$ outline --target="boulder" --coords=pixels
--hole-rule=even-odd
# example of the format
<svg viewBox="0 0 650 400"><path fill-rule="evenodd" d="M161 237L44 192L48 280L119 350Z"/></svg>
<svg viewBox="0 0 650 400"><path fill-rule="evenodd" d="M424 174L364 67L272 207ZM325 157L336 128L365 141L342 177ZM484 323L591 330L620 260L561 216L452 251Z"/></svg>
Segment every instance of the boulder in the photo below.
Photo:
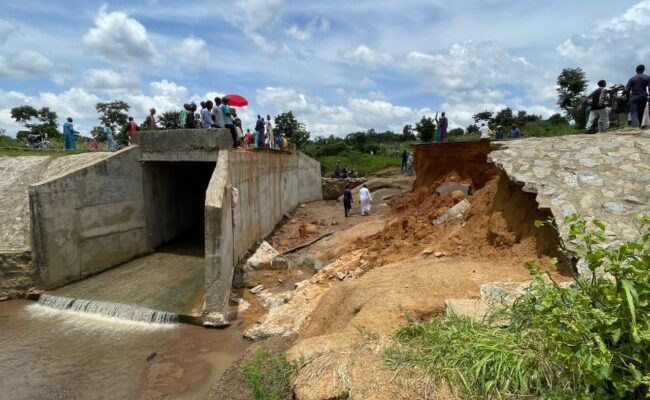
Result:
<svg viewBox="0 0 650 400"><path fill-rule="evenodd" d="M251 293L256 294L262 291L265 287L262 285L258 285L251 289L250 290Z"/></svg>
<svg viewBox="0 0 650 400"><path fill-rule="evenodd" d="M277 257L281 254L276 250L266 241L262 241L262 242L255 252L246 262L247 267L253 270L270 269L272 266L272 260Z"/></svg>
<svg viewBox="0 0 650 400"><path fill-rule="evenodd" d="M322 191L324 200L335 200L339 198L342 194L345 188L346 184L349 184L351 189L367 181L365 178L352 178L344 179L326 178L322 178Z"/></svg>
<svg viewBox="0 0 650 400"><path fill-rule="evenodd" d="M270 310L283 304L287 302L291 299L292 295L292 291L288 291L277 293L273 293L267 290L265 290L256 294L257 297L260 303L265 309Z"/></svg>
<svg viewBox="0 0 650 400"><path fill-rule="evenodd" d="M438 225L446 222L450 220L458 218L462 218L465 213L470 207L471 205L467 199L464 199L435 220L433 222L434 225Z"/></svg>
<svg viewBox="0 0 650 400"><path fill-rule="evenodd" d="M276 270L286 270L290 269L290 262L287 258L280 256L276 256L278 257L273 258L271 265L271 269Z"/></svg>

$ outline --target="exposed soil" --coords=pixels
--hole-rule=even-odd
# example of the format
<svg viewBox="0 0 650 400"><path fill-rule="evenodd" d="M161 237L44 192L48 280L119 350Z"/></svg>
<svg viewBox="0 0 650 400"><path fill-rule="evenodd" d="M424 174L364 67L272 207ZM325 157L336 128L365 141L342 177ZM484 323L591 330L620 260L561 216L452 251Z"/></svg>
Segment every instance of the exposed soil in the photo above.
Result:
<svg viewBox="0 0 650 400"><path fill-rule="evenodd" d="M485 162L489 147L484 142L458 145L416 146L417 178L410 193L383 195L387 209L370 218L352 217L345 220L339 202L320 202L306 205L274 234L270 242L281 249L289 248L332 229L338 231L334 235L311 246L295 255L295 261L311 256L329 264L314 276L303 293L279 308L278 321L308 313L298 333L284 341L292 357L305 357L309 362L298 373L294 391L297 400L344 399L453 398L448 387L434 385L421 371L390 370L383 361L383 349L391 342L390 335L401 325L413 320L423 320L443 312L445 299L479 298L479 285L490 282L519 282L531 279L526 264L532 261L558 281L568 280L569 274L555 266L551 259L557 255L558 237L551 228L535 229L534 220L546 220L550 215L538 210L533 194L525 193L494 167ZM465 198L471 206L462 217L437 225L431 223ZM444 182L463 182L471 186L469 196L457 192L439 195L434 190ZM380 187L382 179L395 181L395 176L377 179L375 187Z"/></svg>

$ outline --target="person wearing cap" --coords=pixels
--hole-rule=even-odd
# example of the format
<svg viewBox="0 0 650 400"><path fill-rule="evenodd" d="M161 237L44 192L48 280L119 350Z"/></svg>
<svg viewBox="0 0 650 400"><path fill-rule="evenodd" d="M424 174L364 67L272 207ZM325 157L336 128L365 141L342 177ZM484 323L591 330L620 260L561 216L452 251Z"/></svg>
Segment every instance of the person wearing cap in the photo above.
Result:
<svg viewBox="0 0 650 400"><path fill-rule="evenodd" d="M498 140L503 140L504 138L504 134L503 129L501 125L500 125L496 127L495 139Z"/></svg>

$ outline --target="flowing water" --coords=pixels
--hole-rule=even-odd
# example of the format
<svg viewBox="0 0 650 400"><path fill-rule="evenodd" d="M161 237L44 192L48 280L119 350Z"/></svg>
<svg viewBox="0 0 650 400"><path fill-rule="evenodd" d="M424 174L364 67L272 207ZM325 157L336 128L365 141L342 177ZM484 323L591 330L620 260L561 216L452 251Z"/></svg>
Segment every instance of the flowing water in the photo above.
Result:
<svg viewBox="0 0 650 400"><path fill-rule="evenodd" d="M16 300L0 302L0 398L16 400L25 399L201 399L206 397L210 387L224 370L246 348L246 343L241 337L241 332L233 328L222 330L210 330L190 325L135 322L111 318L104 315L81 312L85 303L59 310L29 301ZM50 301L60 305L64 300L51 298Z"/></svg>

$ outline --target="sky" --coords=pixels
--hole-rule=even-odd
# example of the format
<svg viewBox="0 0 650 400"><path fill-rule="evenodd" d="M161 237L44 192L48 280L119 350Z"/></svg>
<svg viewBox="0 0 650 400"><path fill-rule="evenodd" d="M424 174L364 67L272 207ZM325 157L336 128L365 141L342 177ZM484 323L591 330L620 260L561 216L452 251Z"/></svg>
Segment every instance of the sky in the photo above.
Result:
<svg viewBox="0 0 650 400"><path fill-rule="evenodd" d="M586 71L591 89L600 78L612 83L625 83L638 63L650 63L647 33L650 26L650 1L562 0L400 0L345 1L233 0L228 2L196 0L185 2L168 0L112 1L72 0L24 0L3 4L0 19L0 128L12 135L21 128L11 119L10 108L25 104L50 107L58 113L60 122L72 116L76 129L86 135L98 122L95 104L100 101L125 100L131 107L130 115L141 122L152 106L160 112L181 108L184 103L232 93L243 95L251 104L238 112L246 128L253 128L256 114L272 114L292 110L314 136L340 135L369 129L401 131L403 126L445 110L452 127L470 125L472 115L483 110L497 110L506 107L547 116L557 113L555 79L564 67L581 67Z"/></svg>

